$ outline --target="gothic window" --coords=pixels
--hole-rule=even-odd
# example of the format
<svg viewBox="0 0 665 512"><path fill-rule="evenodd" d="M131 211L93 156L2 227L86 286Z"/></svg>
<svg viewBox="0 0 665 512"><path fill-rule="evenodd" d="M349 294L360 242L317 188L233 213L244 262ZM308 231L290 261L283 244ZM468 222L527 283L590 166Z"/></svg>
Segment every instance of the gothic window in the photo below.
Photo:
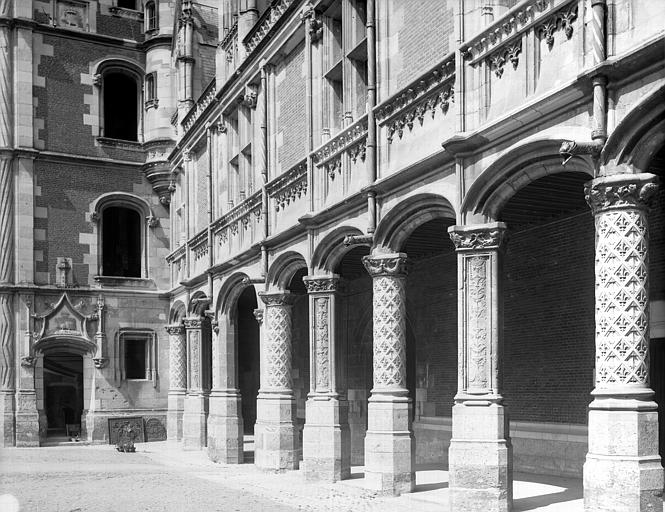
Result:
<svg viewBox="0 0 665 512"><path fill-rule="evenodd" d="M132 329L122 328L119 333L118 344L121 378L125 380L150 380L155 381L156 377L156 337L154 332L150 330Z"/></svg>
<svg viewBox="0 0 665 512"><path fill-rule="evenodd" d="M145 75L144 86L145 108L147 109L151 107L157 107L156 86L156 72Z"/></svg>
<svg viewBox="0 0 665 512"><path fill-rule="evenodd" d="M155 30L157 27L156 6L154 1L150 1L145 4L144 16L145 22L145 30L148 31Z"/></svg>
<svg viewBox="0 0 665 512"><path fill-rule="evenodd" d="M104 124L103 135L109 138L133 141L138 141L138 128L139 124L138 105L138 99L139 91L135 77L131 74L122 70L111 70L103 74L103 106Z"/></svg>
<svg viewBox="0 0 665 512"><path fill-rule="evenodd" d="M130 208L118 206L111 206L103 209L102 222L102 275L113 277L128 277L141 278L141 256L142 252L141 243L141 216L138 211Z"/></svg>

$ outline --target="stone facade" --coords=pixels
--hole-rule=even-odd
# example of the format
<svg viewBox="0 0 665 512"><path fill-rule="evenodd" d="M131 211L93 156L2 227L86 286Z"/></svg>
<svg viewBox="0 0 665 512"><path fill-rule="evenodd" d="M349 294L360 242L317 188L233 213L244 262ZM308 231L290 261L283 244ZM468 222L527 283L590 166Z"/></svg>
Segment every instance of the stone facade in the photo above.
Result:
<svg viewBox="0 0 665 512"><path fill-rule="evenodd" d="M513 470L584 478L586 510L651 510L663 497L662 467L665 331L665 193L657 187L665 174L665 76L661 67L664 7L659 0L389 1L155 1L155 16L145 17L142 0L129 10L112 1L0 0L0 73L0 418L4 445L36 446L67 423L65 409L75 403L84 436L97 442L108 439L108 418L140 416L162 420L170 440L225 464L245 461L245 442L253 435L255 464L267 470L302 470L307 479L334 481L349 478L351 464L364 464L366 486L385 494L412 492L418 464L437 464L449 470L451 505L455 510L511 510ZM112 238L114 214L134 238ZM133 91L119 104L114 87Z"/></svg>

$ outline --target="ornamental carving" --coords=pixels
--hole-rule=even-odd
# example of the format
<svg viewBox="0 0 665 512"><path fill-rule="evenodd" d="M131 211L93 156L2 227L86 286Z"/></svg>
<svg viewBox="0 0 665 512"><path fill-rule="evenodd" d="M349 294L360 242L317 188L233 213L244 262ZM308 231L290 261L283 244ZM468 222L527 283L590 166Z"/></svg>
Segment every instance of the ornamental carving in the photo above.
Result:
<svg viewBox="0 0 665 512"><path fill-rule="evenodd" d="M13 225L13 179L12 160L4 157L0 157L0 283L4 283L11 282L13 278L14 232ZM0 124L4 123L4 120L0 120ZM0 80L4 80L7 77L2 77Z"/></svg>
<svg viewBox="0 0 665 512"><path fill-rule="evenodd" d="M599 387L610 387L614 385L646 385L648 377L648 256L647 218L645 210L630 209L604 211L596 216L596 250L595 263L596 285L596 379ZM635 191L629 194L632 200L639 193Z"/></svg>
<svg viewBox="0 0 665 512"><path fill-rule="evenodd" d="M184 327L187 329L201 329L202 325L202 319L200 318L185 318L183 321Z"/></svg>
<svg viewBox="0 0 665 512"><path fill-rule="evenodd" d="M553 48L554 42L554 33L559 29L563 30L567 38L570 39L573 34L573 22L577 19L578 9L577 4L574 4L568 9L560 11L540 25L537 30L541 38L545 40L550 50Z"/></svg>
<svg viewBox="0 0 665 512"><path fill-rule="evenodd" d="M241 104L251 109L255 109L257 105L258 91L258 86L251 84L247 84L245 88L244 92L240 100Z"/></svg>
<svg viewBox="0 0 665 512"><path fill-rule="evenodd" d="M387 257L380 257L364 256L362 259L363 264L370 275L375 278L382 276L405 277L407 274L407 260L406 256L400 255Z"/></svg>
<svg viewBox="0 0 665 512"><path fill-rule="evenodd" d="M14 343L12 301L12 296L8 294L0 293L0 389L14 389L14 369L15 365L14 352Z"/></svg>
<svg viewBox="0 0 665 512"><path fill-rule="evenodd" d="M630 175L619 181L608 178L600 178L585 184L585 198L595 214L605 210L617 208L644 208L648 207L658 188L658 179L655 175L644 174L640 175Z"/></svg>
<svg viewBox="0 0 665 512"><path fill-rule="evenodd" d="M330 367L329 354L330 350L329 327L329 299L326 297L319 297L314 300L315 339L316 355L316 392L322 392L330 390Z"/></svg>
<svg viewBox="0 0 665 512"><path fill-rule="evenodd" d="M488 368L489 364L487 351L488 345L488 314L487 285L487 267L489 260L489 256L475 256L465 260L466 277L465 284L467 289L465 298L466 314L466 337L465 341L466 357L466 379L467 389L485 389L489 387L488 376Z"/></svg>
<svg viewBox="0 0 665 512"><path fill-rule="evenodd" d="M264 317L264 310L259 308L253 310L253 314L256 320L259 324L260 325L262 325Z"/></svg>
<svg viewBox="0 0 665 512"><path fill-rule="evenodd" d="M504 71L504 67L507 62L511 62L513 69L517 69L519 62L519 56L522 50L522 45L521 40L512 44L505 46L488 58L488 63L490 68L498 78L502 77Z"/></svg>
<svg viewBox="0 0 665 512"><path fill-rule="evenodd" d="M191 389L201 389L201 377L200 373L201 359L201 334L198 329L194 329L188 332L189 340L189 348L190 374L191 378L190 385Z"/></svg>
<svg viewBox="0 0 665 512"><path fill-rule="evenodd" d="M405 325L405 280L384 274L379 274L373 281L373 358L374 386L378 388L404 388L406 380Z"/></svg>
<svg viewBox="0 0 665 512"><path fill-rule="evenodd" d="M266 305L266 354L265 359L267 366L265 374L267 388L282 389L292 389L291 362L291 307L283 300L272 300L283 295L261 295Z"/></svg>
<svg viewBox="0 0 665 512"><path fill-rule="evenodd" d="M453 230L449 232L450 237L457 250L475 250L496 249L502 246L507 240L507 233L505 228L499 227L489 229L483 228L464 230Z"/></svg>
<svg viewBox="0 0 665 512"><path fill-rule="evenodd" d="M165 329L170 336L179 336L183 334L184 334L185 330L184 326L181 324L170 324L172 325L167 325L166 324Z"/></svg>
<svg viewBox="0 0 665 512"><path fill-rule="evenodd" d="M306 276L302 278L308 293L332 293L338 290L339 282L339 277L312 277Z"/></svg>
<svg viewBox="0 0 665 512"><path fill-rule="evenodd" d="M186 389L186 357L185 330L183 326L179 324L173 325L167 325L166 329L169 335L169 354L170 386L171 389Z"/></svg>

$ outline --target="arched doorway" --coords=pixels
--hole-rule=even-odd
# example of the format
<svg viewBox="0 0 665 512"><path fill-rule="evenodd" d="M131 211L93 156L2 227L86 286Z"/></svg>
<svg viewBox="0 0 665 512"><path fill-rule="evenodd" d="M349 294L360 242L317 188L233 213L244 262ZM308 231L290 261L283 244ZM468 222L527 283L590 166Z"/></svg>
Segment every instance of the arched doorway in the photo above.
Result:
<svg viewBox="0 0 665 512"><path fill-rule="evenodd" d="M84 405L83 368L83 359L81 355L64 350L57 350L44 353L43 358L43 389L44 409L47 425L47 438L68 437L75 437L80 435Z"/></svg>
<svg viewBox="0 0 665 512"><path fill-rule="evenodd" d="M238 365L238 386L241 396L241 408L245 435L253 435L257 412L257 397L260 384L260 372L259 325L254 313L257 308L256 294L252 286L245 288L238 298L236 324L237 331Z"/></svg>

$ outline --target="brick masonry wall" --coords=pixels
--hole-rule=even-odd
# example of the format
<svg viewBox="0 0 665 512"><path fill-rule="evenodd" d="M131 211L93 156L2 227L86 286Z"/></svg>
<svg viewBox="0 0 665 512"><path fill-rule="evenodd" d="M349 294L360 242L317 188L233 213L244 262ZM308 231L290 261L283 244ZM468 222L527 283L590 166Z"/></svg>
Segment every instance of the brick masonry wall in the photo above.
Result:
<svg viewBox="0 0 665 512"><path fill-rule="evenodd" d="M304 43L301 43L290 53L278 67L277 71L276 88L277 114L278 123L277 132L278 173L284 172L306 156L305 84Z"/></svg>
<svg viewBox="0 0 665 512"><path fill-rule="evenodd" d="M504 395L512 420L584 424L587 420L587 409L593 384L595 352L594 339L594 225L591 211L527 230L511 230L505 258L504 279Z"/></svg>

